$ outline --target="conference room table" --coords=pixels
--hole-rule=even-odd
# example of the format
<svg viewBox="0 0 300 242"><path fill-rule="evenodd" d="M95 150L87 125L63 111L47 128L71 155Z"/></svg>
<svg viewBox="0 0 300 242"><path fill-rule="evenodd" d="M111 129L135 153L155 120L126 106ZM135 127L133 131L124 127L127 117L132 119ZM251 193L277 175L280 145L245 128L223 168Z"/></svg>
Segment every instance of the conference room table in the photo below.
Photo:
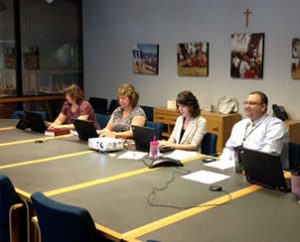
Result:
<svg viewBox="0 0 300 242"><path fill-rule="evenodd" d="M202 161L203 155L199 154L192 158L183 160L184 167L161 167L150 169L140 160L118 158L124 151L102 153L89 149L86 142L79 141L77 137L70 135L51 137L25 130L19 130L14 128L16 121L12 120L0 120L0 173L4 173L11 178L19 195L30 203L30 195L38 190L58 201L83 207L89 210L94 220L98 231L109 238L116 241L145 241L152 239L163 241L291 241L299 241L299 231L300 221L298 217L300 206L293 198L292 194L267 189L247 182L243 174L236 174L233 168L222 170L206 166ZM198 171L209 171L230 176L214 185L222 187L222 191L211 191L209 184L184 179L183 176ZM151 201L157 205L150 204L148 198L154 189L158 190L165 186L167 187L156 192ZM134 152L133 147L128 148Z"/></svg>

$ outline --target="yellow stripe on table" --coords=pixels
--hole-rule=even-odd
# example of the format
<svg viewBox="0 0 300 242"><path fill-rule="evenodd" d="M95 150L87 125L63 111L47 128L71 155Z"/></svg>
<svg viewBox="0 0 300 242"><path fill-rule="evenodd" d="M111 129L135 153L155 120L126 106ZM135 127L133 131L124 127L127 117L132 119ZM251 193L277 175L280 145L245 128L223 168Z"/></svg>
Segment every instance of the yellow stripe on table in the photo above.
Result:
<svg viewBox="0 0 300 242"><path fill-rule="evenodd" d="M42 141L57 139L61 138L66 137L72 136L72 134L69 134L65 135L57 136L51 137L53 136L49 137L43 137L45 138L41 137L42 138L29 139L17 141L9 142L0 144L0 147L7 146L22 144L29 143L41 140Z"/></svg>
<svg viewBox="0 0 300 242"><path fill-rule="evenodd" d="M68 158L76 156L89 154L91 153L95 153L95 151L91 150L87 150L89 151L85 151L73 153L61 155L50 157L35 160L20 162L11 164L3 165L0 166L0 170L3 169L7 169L12 168L29 165L45 162L53 160Z"/></svg>
<svg viewBox="0 0 300 242"><path fill-rule="evenodd" d="M144 169L140 169L124 173L123 173L108 177L82 183L66 187L45 192L44 194L47 196L53 196L68 192L90 187L105 183L106 183L122 179L137 175L143 174L157 170L158 168L151 169L147 168L142 168ZM182 160L182 163L184 163L197 159L204 157L204 155L200 154L188 159Z"/></svg>
<svg viewBox="0 0 300 242"><path fill-rule="evenodd" d="M0 127L0 131L4 131L17 129L14 127L2 127L1 129Z"/></svg>
<svg viewBox="0 0 300 242"><path fill-rule="evenodd" d="M199 204L198 207L194 207L175 214L156 221L132 230L122 234L122 238L126 241L127 239L130 240L141 236L162 228L171 224L190 217L222 204L228 201L228 195L224 195L224 196L217 198L202 204ZM262 187L257 185L252 185L248 187L231 193L230 192L231 200L233 200L262 189Z"/></svg>

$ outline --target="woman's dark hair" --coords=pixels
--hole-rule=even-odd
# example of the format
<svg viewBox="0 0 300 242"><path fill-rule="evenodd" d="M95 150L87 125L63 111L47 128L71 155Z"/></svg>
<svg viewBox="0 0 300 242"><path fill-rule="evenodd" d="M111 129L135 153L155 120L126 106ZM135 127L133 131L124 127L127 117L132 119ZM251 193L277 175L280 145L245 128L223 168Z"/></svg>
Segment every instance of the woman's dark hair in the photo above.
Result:
<svg viewBox="0 0 300 242"><path fill-rule="evenodd" d="M85 101L85 97L83 92L81 88L75 84L73 84L63 90L64 94L64 95L68 95L73 99L76 104L80 104L84 99Z"/></svg>
<svg viewBox="0 0 300 242"><path fill-rule="evenodd" d="M177 109L179 104L181 105L188 106L192 117L194 118L199 116L201 112L199 104L197 99L191 91L186 90L179 93L178 93L176 101Z"/></svg>

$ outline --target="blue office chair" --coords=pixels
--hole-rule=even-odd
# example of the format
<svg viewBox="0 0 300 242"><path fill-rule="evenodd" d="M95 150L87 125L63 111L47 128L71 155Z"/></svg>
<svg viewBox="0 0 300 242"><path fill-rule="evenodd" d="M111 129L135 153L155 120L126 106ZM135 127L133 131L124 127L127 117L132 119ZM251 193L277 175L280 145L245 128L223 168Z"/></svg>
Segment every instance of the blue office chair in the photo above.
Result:
<svg viewBox="0 0 300 242"><path fill-rule="evenodd" d="M141 107L144 111L146 115L148 121L153 121L153 113L154 107L150 106L141 106Z"/></svg>
<svg viewBox="0 0 300 242"><path fill-rule="evenodd" d="M27 231L28 221L27 210L25 205L18 196L12 183L8 176L0 174L0 211L1 215L0 220L0 242L9 242L13 241L26 242L27 240Z"/></svg>
<svg viewBox="0 0 300 242"><path fill-rule="evenodd" d="M104 114L100 114L96 113L95 115L96 115L97 120L100 125L101 129L105 128L107 124L108 123L111 116L109 115Z"/></svg>
<svg viewBox="0 0 300 242"><path fill-rule="evenodd" d="M156 138L157 140L162 139L162 135L164 126L162 123L147 121L146 125L144 126L148 127L155 128L156 134Z"/></svg>
<svg viewBox="0 0 300 242"><path fill-rule="evenodd" d="M31 197L32 202L36 212L38 221L41 242L97 242L97 235L96 231L95 224L90 214L86 209L62 203L56 201L52 199L47 197L41 192L35 192Z"/></svg>
<svg viewBox="0 0 300 242"><path fill-rule="evenodd" d="M289 169L291 170L295 170L300 169L300 144L292 143L290 143L288 144L289 148Z"/></svg>
<svg viewBox="0 0 300 242"><path fill-rule="evenodd" d="M108 110L108 114L111 115L116 108L120 106L118 100L116 99L112 99L110 102L110 104Z"/></svg>
<svg viewBox="0 0 300 242"><path fill-rule="evenodd" d="M19 119L19 118L24 116L25 114L23 110L14 110L12 116L13 119ZM47 119L47 113L44 111L35 111L40 114L41 114L42 117L45 122Z"/></svg>
<svg viewBox="0 0 300 242"><path fill-rule="evenodd" d="M108 100L106 98L90 97L89 100L89 102L93 108L95 113L103 114L107 114Z"/></svg>
<svg viewBox="0 0 300 242"><path fill-rule="evenodd" d="M213 156L216 155L217 139L217 135L213 133L206 133L202 141L201 150L201 152L202 154L211 155Z"/></svg>

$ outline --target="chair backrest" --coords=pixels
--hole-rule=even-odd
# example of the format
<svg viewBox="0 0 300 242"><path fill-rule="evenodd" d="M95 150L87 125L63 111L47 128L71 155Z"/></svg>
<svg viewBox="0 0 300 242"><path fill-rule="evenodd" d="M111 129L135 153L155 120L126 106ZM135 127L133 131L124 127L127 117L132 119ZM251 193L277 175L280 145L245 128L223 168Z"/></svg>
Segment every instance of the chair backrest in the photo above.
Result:
<svg viewBox="0 0 300 242"><path fill-rule="evenodd" d="M41 233L42 242L96 242L96 230L95 225L92 218L89 213L86 209L58 202L52 199L47 197L41 192L35 192L31 197L37 216L40 229Z"/></svg>
<svg viewBox="0 0 300 242"><path fill-rule="evenodd" d="M95 113L97 114L95 114L97 119L97 120L100 125L101 129L105 128L110 118L110 115L102 114Z"/></svg>
<svg viewBox="0 0 300 242"><path fill-rule="evenodd" d="M156 136L156 138L157 140L162 139L162 135L164 126L162 123L147 121L146 125L144 126L148 127L155 128Z"/></svg>
<svg viewBox="0 0 300 242"><path fill-rule="evenodd" d="M112 99L110 102L108 110L108 114L111 115L115 109L119 106L120 106L117 99Z"/></svg>
<svg viewBox="0 0 300 242"><path fill-rule="evenodd" d="M217 139L217 135L213 133L206 133L202 141L201 149L201 153L203 154L210 155L216 155Z"/></svg>
<svg viewBox="0 0 300 242"><path fill-rule="evenodd" d="M11 241L10 236L10 227L9 229L10 223L10 219L9 212L11 207L15 204L20 203L20 200L11 181L8 176L1 174L0 175L0 217L0 241L3 242L9 242ZM26 228L24 223L24 227L26 231Z"/></svg>
<svg viewBox="0 0 300 242"><path fill-rule="evenodd" d="M154 107L150 106L143 106L145 105L141 106L145 113L148 121L153 121L153 113Z"/></svg>
<svg viewBox="0 0 300 242"><path fill-rule="evenodd" d="M89 100L89 102L93 108L95 113L106 114L107 114L108 100L106 98L90 97Z"/></svg>
<svg viewBox="0 0 300 242"><path fill-rule="evenodd" d="M300 169L300 144L290 143L289 144L289 169L292 170Z"/></svg>
<svg viewBox="0 0 300 242"><path fill-rule="evenodd" d="M13 119L19 119L20 117L21 115L21 117L25 115L24 111L22 110L14 110L12 116ZM44 111L33 111L40 114L41 114L42 117L45 122L47 119L47 113Z"/></svg>

